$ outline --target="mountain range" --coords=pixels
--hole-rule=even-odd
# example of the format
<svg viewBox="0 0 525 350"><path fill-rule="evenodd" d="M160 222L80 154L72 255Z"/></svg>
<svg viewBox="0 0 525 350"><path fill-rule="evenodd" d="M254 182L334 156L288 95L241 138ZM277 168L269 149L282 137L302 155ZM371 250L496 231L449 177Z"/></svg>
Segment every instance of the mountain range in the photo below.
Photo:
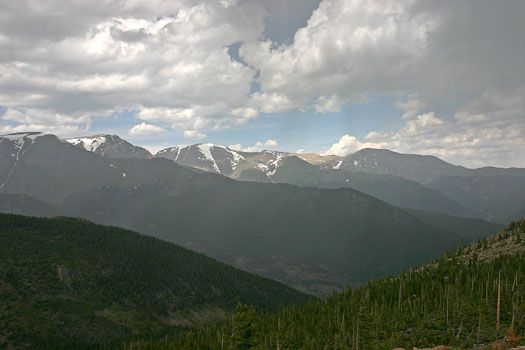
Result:
<svg viewBox="0 0 525 350"><path fill-rule="evenodd" d="M181 165L223 175L236 180L269 183L286 183L307 187L335 188L344 187L354 188L396 206L432 211L450 215L483 219L505 224L510 219L518 219L525 209L525 169L513 168L508 169L489 167L474 169L453 165L433 156L402 154L382 149L364 149L344 157L334 156L323 156L312 153L303 154L273 151L245 152L234 150L228 147L204 143L180 147L172 147L164 149L152 155L144 149L130 144L115 135L98 135L91 137L85 137L84 140L104 140L96 143L99 147L89 146L94 143L80 142L76 139L67 140L81 147L109 157L127 158L132 154L140 158L159 157L169 159ZM113 151L104 153L105 148Z"/></svg>
<svg viewBox="0 0 525 350"><path fill-rule="evenodd" d="M252 272L281 281L310 294L329 294L332 290L363 282L371 278L394 273L429 259L472 239L485 236L494 230L494 224L478 221L480 229L467 235L445 226L448 216L432 220L433 214L422 215L399 208L351 188L329 188L301 187L285 184L237 181L221 175L189 168L163 158L108 158L52 135L25 133L0 137L0 162L5 165L0 170L0 193L4 194L4 208L14 208L23 215L25 208L43 207L105 224L128 228L176 243L184 244Z"/></svg>
<svg viewBox="0 0 525 350"><path fill-rule="evenodd" d="M253 152L249 153L235 151L223 146L207 144L198 144L180 148L176 147L159 151L155 156L170 159L180 164L222 174L238 180L294 184L300 186L311 186L329 188L350 187L371 195L394 205L438 212L452 215L481 218L501 222L507 213L516 213L525 209L525 169L513 168L506 169L490 167L470 169L450 164L436 157L407 154L401 154L387 150L377 149L364 149L345 157L329 156L321 156L314 154L299 154L271 151Z"/></svg>

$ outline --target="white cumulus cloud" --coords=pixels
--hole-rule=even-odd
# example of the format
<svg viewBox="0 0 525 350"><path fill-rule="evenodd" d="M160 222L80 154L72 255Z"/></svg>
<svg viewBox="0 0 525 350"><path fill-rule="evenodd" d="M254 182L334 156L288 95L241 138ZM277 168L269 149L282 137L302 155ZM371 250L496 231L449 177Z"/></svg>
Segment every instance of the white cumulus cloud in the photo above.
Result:
<svg viewBox="0 0 525 350"><path fill-rule="evenodd" d="M259 152L263 150L267 150L274 149L279 146L279 144L276 140L270 139L267 140L261 143L261 141L257 142L252 146L245 147L241 144L237 144L229 145L228 147L233 150L239 151L250 152Z"/></svg>
<svg viewBox="0 0 525 350"><path fill-rule="evenodd" d="M71 118L66 124L54 123L52 127L88 126L86 116L97 117L116 110L136 110L139 118L146 122L161 121L173 124L174 129L197 128L196 124L220 127L241 124L257 116L258 110L249 106L251 85L256 70L230 58L228 46L237 42L256 40L264 31L265 11L257 1L229 2L207 1L153 1L146 3L133 0L110 2L96 0L88 6L81 1L61 2L50 1L44 6L33 0L22 0L16 3L4 3L0 20L0 45L0 105L9 109L42 111L33 115L36 124L49 125L48 114L57 114ZM150 111L165 111L152 117ZM12 120L8 125L23 124Z"/></svg>
<svg viewBox="0 0 525 350"><path fill-rule="evenodd" d="M129 135L134 136L147 136L160 134L166 132L166 130L161 127L155 125L149 124L142 122L129 130Z"/></svg>
<svg viewBox="0 0 525 350"><path fill-rule="evenodd" d="M501 92L497 90L490 91L459 109L452 121L436 116L434 111L419 113L415 117L405 118L404 125L397 130L384 132L378 131L372 131L361 140L352 135L345 135L328 149L324 154L335 154L343 156L364 148L385 148L404 153L431 154L453 163L474 167L489 165L505 167L516 166L525 167L525 90L525 85L514 90Z"/></svg>
<svg viewBox="0 0 525 350"><path fill-rule="evenodd" d="M184 138L189 139L198 140L202 139L206 137L206 134L199 132L195 130L185 130L184 133Z"/></svg>

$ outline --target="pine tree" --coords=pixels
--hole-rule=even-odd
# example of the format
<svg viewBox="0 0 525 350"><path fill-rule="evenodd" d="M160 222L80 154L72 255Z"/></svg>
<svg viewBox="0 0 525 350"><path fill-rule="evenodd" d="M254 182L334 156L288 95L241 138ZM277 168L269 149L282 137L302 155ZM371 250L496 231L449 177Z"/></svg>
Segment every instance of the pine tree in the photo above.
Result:
<svg viewBox="0 0 525 350"><path fill-rule="evenodd" d="M233 321L231 341L233 346L233 350L251 350L256 349L257 343L257 336L254 322L255 320L255 310L252 305L249 307L239 302L236 307L234 312Z"/></svg>

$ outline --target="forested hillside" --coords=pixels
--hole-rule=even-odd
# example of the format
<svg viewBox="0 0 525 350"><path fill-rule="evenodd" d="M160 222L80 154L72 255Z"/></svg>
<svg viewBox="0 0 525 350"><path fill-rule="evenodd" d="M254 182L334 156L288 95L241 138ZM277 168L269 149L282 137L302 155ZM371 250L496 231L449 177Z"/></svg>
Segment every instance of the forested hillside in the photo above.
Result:
<svg viewBox="0 0 525 350"><path fill-rule="evenodd" d="M71 348L82 346L90 348L96 344L108 344L135 336L151 336L173 331L174 327L197 326L229 317L237 302L256 305L258 309L276 311L283 304L306 301L307 296L282 284L241 271L202 255L163 241L119 228L96 225L84 220L65 218L44 219L0 214L0 349L23 348L33 349L43 346L54 349L61 345Z"/></svg>
<svg viewBox="0 0 525 350"><path fill-rule="evenodd" d="M525 268L525 221L513 223L507 229L496 235L467 247L448 254L419 268L412 269L402 274L372 281L358 288L335 294L325 300L313 300L304 305L285 307L277 314L257 314L249 308L241 305L237 307L233 321L189 333L180 333L173 339L138 341L127 344L128 348L140 345L141 349L357 349L362 350L404 348L424 348L442 344L459 349L471 349L478 343L477 349L509 349L512 345L525 344L525 284L523 279Z"/></svg>

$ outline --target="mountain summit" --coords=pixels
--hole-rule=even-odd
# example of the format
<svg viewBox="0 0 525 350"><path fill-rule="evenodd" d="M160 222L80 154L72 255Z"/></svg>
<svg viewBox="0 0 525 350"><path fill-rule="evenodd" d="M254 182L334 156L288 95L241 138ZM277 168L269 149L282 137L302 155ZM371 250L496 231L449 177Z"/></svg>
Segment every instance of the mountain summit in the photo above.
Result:
<svg viewBox="0 0 525 350"><path fill-rule="evenodd" d="M183 147L175 147L167 148L157 152L156 157L169 159L181 165L188 166L210 172L228 176L236 169L240 162L244 161L249 153L235 151L227 147L216 145L209 143L201 143Z"/></svg>
<svg viewBox="0 0 525 350"><path fill-rule="evenodd" d="M72 138L66 139L67 142L84 149L109 158L151 158L152 156L150 152L141 147L133 145L116 135L96 135L92 136L87 136L76 138Z"/></svg>
<svg viewBox="0 0 525 350"><path fill-rule="evenodd" d="M169 159L183 166L226 176L236 180L269 183L286 183L307 187L337 188L342 187L353 188L397 206L438 212L449 215L485 219L500 223L520 217L519 214L525 210L525 169L509 168L510 169L488 167L476 169L470 169L448 163L434 156L411 154L403 154L383 149L363 149L344 157L332 156L321 156L313 153L301 154L276 151L244 152L224 146L207 143L201 143L182 147L173 147L160 150L154 157ZM140 147L135 146L115 135L97 135L70 139L66 140L78 147L109 158L149 158L153 157L148 151ZM23 135L31 143L38 134L30 133ZM5 138L21 138L18 134L5 136Z"/></svg>

